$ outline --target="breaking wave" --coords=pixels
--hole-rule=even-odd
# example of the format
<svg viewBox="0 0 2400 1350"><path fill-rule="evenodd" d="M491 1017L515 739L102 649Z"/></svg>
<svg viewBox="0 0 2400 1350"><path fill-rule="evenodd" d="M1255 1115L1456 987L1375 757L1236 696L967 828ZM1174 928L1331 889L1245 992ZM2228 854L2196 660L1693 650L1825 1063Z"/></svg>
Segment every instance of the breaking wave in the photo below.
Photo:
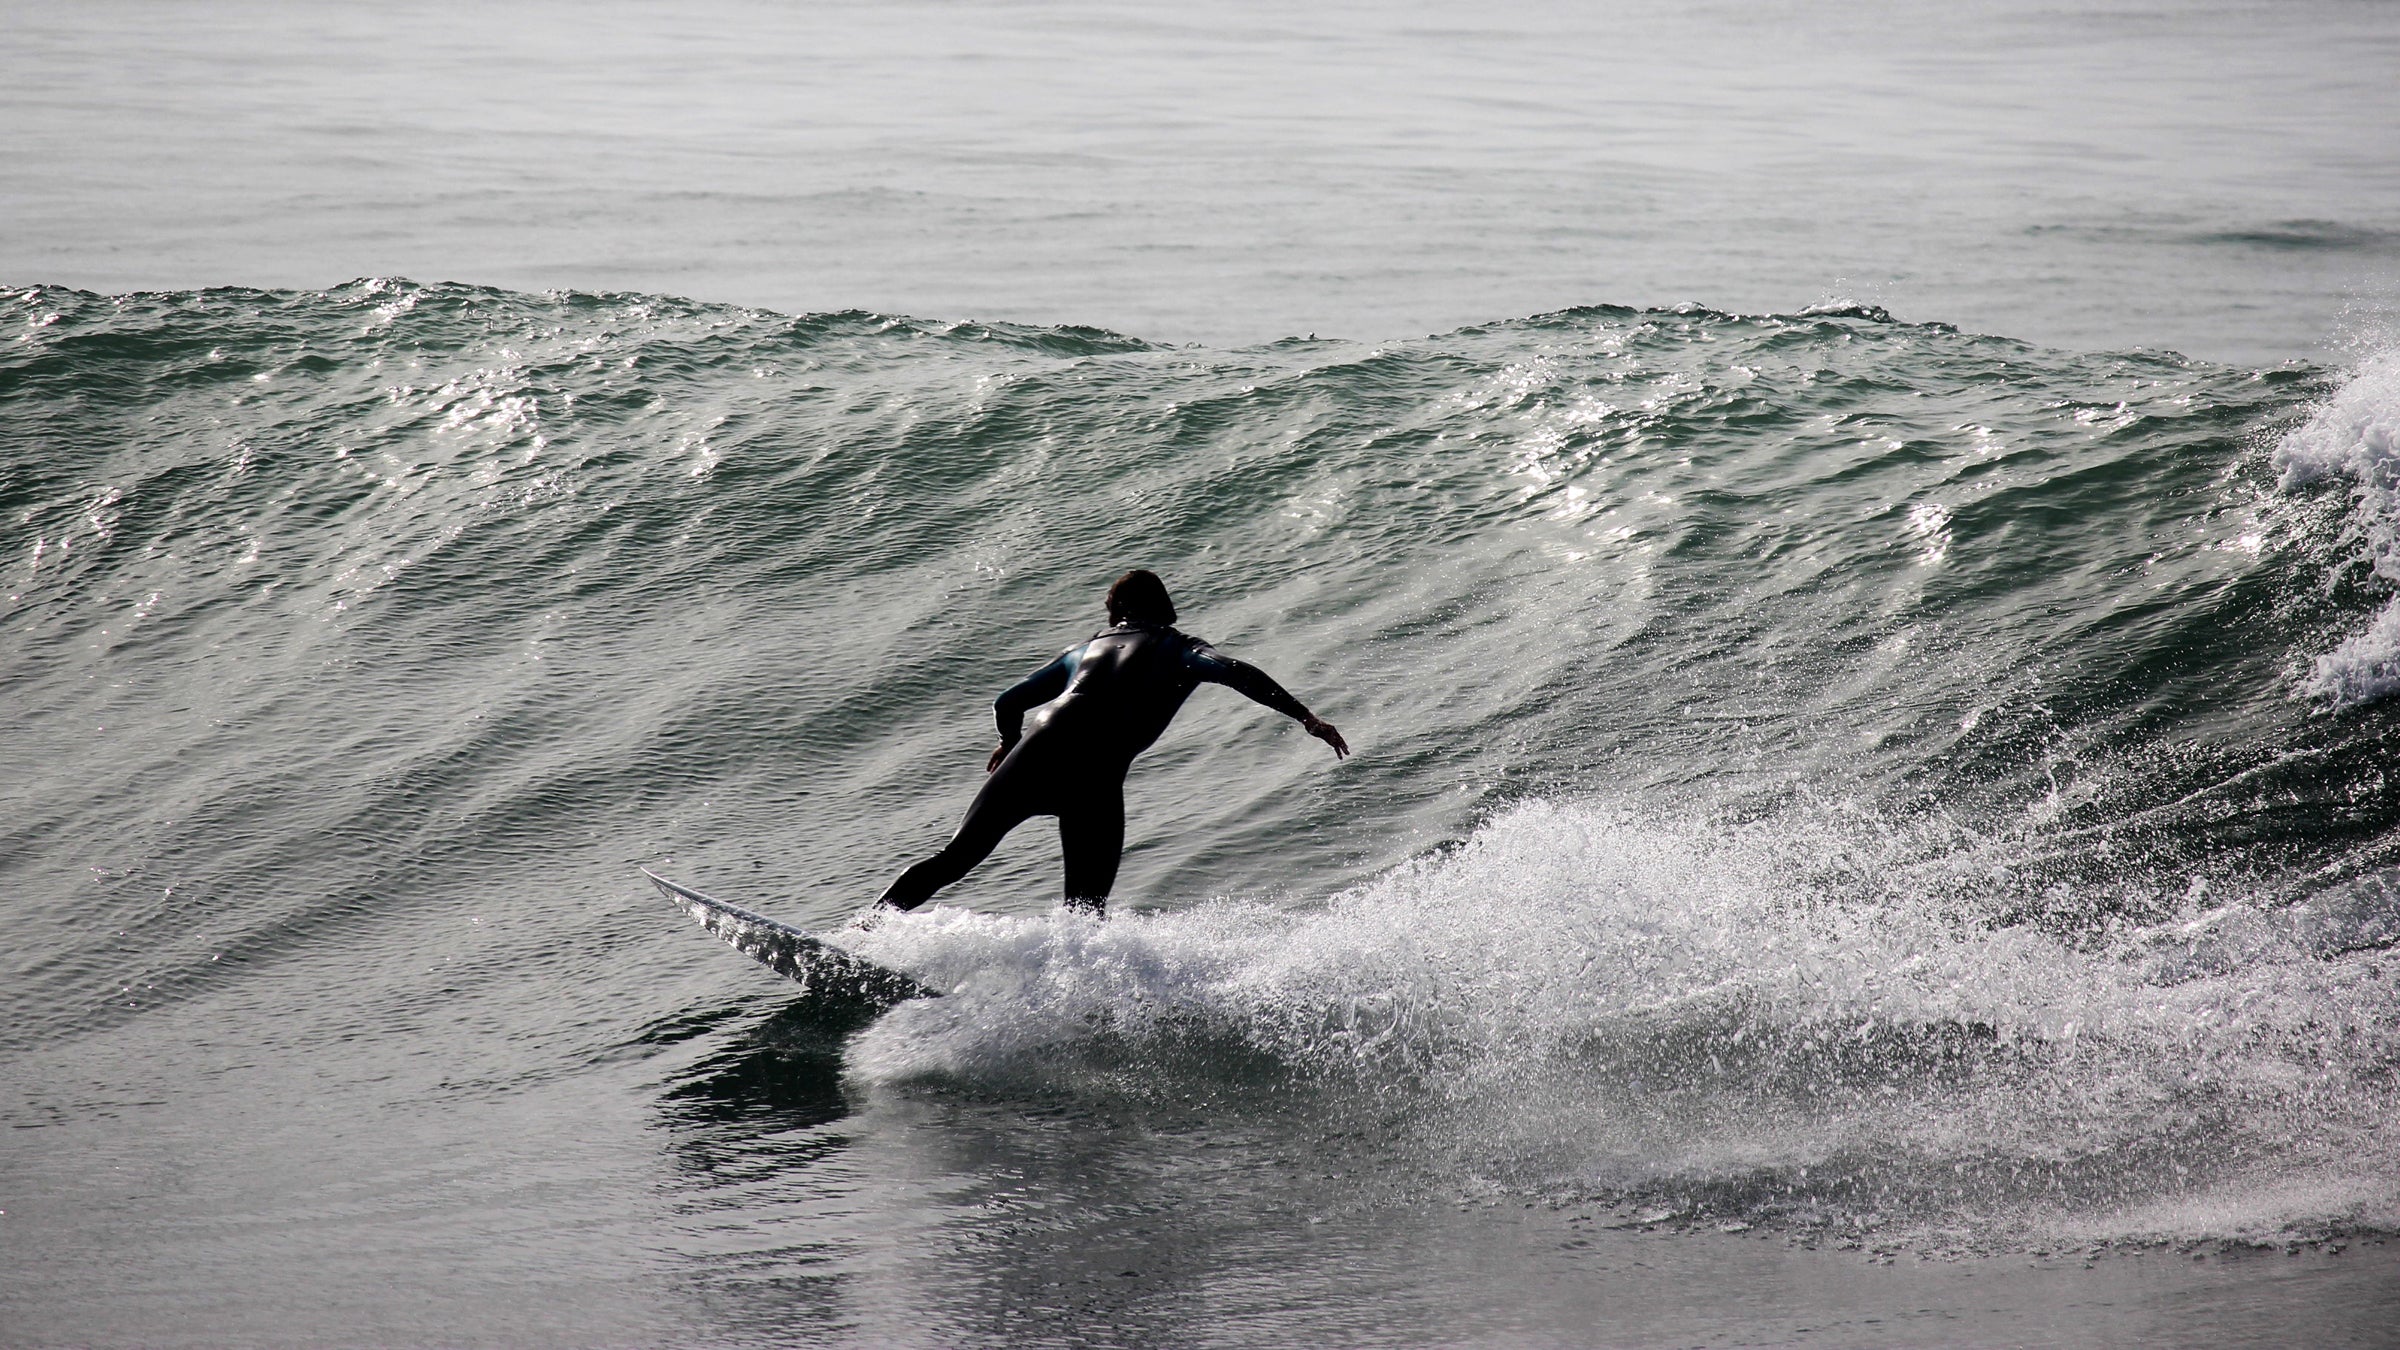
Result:
<svg viewBox="0 0 2400 1350"><path fill-rule="evenodd" d="M2280 909L2195 896L2173 920L2070 937L1991 922L1951 883L1993 860L1945 828L1864 832L1856 820L1668 823L1612 808L1533 803L1505 812L1464 843L1305 911L1231 900L1100 923L1068 913L1009 919L948 909L896 920L858 940L867 955L956 984L948 998L904 1005L854 1042L849 1070L865 1089L917 1088L1281 1111L1303 1098L1328 1122L1383 1121L1390 1160L1437 1186L1501 1185L1515 1194L1614 1203L1638 1221L1780 1226L1924 1246L2207 1235L2269 1241L2400 1220L2400 1006L2389 883L2379 878Z"/></svg>

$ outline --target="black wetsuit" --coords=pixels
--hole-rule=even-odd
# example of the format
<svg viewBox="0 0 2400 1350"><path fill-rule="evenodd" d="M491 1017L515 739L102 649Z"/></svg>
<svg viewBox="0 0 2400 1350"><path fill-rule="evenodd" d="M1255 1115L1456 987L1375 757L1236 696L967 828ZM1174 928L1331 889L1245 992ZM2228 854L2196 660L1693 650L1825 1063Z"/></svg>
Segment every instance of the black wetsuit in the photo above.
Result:
<svg viewBox="0 0 2400 1350"><path fill-rule="evenodd" d="M995 699L995 714L1006 755L981 788L954 837L940 852L905 871L878 903L912 910L988 856L1008 831L1033 815L1057 815L1065 858L1065 894L1070 904L1100 909L1114 883L1124 839L1123 781L1133 759L1158 739L1193 689L1203 682L1223 684L1287 716L1306 721L1310 712L1265 673L1169 626L1120 623L1069 649ZM1047 702L1051 711L1031 733L1020 735L1025 712Z"/></svg>

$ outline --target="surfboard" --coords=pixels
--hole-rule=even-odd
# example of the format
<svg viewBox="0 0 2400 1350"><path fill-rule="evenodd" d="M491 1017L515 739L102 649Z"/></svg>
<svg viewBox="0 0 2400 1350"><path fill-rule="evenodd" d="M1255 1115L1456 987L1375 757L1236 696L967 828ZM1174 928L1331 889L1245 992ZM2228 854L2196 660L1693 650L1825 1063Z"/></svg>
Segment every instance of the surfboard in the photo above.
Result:
<svg viewBox="0 0 2400 1350"><path fill-rule="evenodd" d="M939 992L908 976L852 954L802 930L706 895L643 868L643 872L666 897L715 935L768 968L800 984L805 992L849 1002L889 1006L908 999L939 996Z"/></svg>

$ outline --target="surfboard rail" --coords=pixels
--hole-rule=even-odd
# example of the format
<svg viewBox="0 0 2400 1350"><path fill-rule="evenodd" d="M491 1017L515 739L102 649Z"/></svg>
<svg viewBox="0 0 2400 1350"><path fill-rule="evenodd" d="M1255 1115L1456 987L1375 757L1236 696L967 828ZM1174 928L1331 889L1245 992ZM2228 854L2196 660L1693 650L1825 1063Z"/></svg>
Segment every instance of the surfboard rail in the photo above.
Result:
<svg viewBox="0 0 2400 1350"><path fill-rule="evenodd" d="M915 998L940 996L940 992L911 977L845 951L808 932L704 894L644 867L640 869L664 896L729 945L773 971L801 985L804 993L884 1006Z"/></svg>

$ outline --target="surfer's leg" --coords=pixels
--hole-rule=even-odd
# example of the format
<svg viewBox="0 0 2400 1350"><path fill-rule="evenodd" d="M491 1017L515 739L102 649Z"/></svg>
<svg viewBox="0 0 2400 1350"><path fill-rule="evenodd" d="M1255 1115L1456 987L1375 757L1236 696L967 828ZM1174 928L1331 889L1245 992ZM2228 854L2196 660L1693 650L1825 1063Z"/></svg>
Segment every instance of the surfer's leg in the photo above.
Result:
<svg viewBox="0 0 2400 1350"><path fill-rule="evenodd" d="M1119 869L1124 835L1123 797L1120 791L1097 794L1062 811L1059 817L1064 866L1064 895L1067 905L1101 914Z"/></svg>
<svg viewBox="0 0 2400 1350"><path fill-rule="evenodd" d="M907 869L878 900L877 905L909 911L925 903L938 890L954 882L990 855L1007 833L1037 811L1030 803L1032 796L1022 778L1006 776L1006 768L989 778L970 806L957 832L941 851Z"/></svg>

